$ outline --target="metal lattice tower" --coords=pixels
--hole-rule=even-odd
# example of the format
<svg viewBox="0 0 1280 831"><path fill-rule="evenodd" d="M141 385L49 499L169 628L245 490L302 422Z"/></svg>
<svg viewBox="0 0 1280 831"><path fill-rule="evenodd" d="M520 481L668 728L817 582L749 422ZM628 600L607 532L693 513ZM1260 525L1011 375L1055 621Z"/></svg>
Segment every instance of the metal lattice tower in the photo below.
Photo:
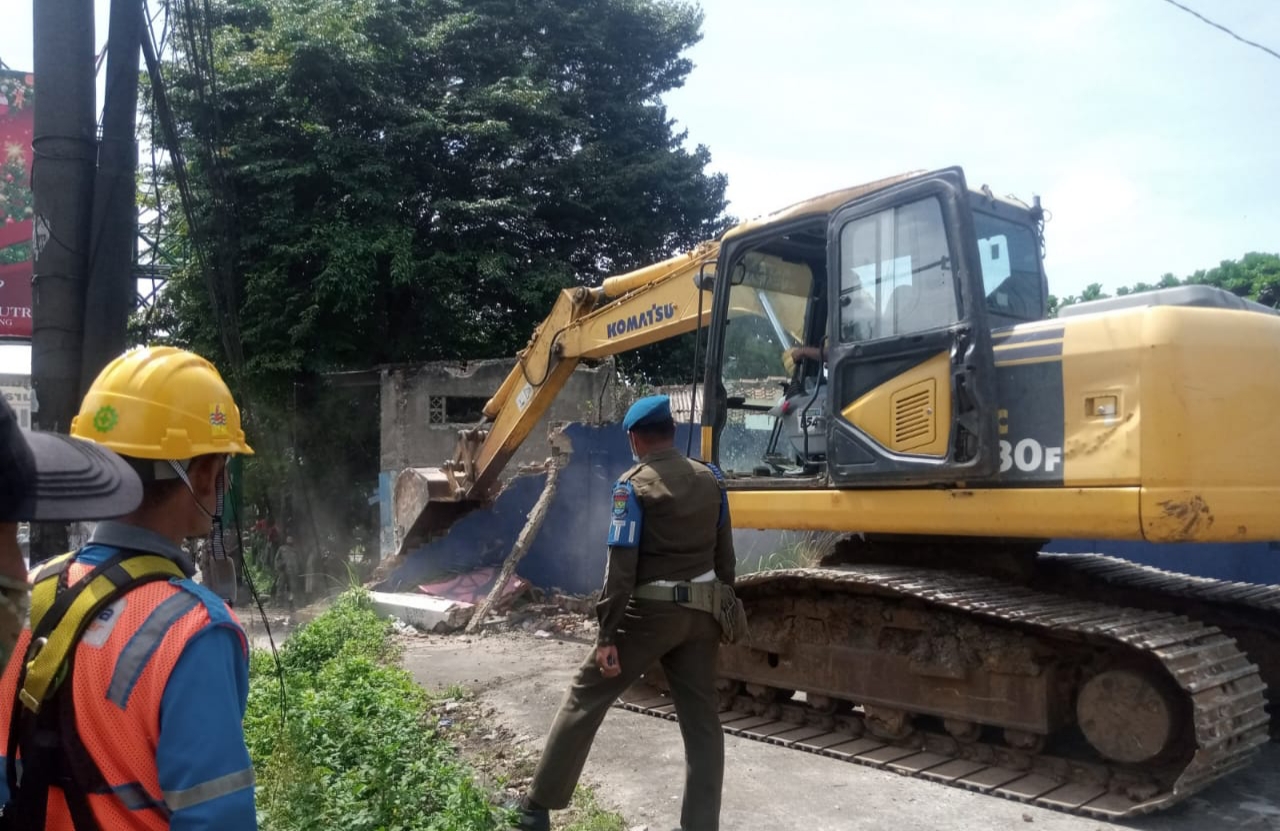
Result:
<svg viewBox="0 0 1280 831"><path fill-rule="evenodd" d="M137 287L136 310L149 317L155 309L160 294L179 261L177 255L182 239L175 231L175 223L181 221L181 210L174 193L168 190L164 179L167 157L154 116L154 108L149 93L144 96L143 108L148 117L139 126L139 160L140 164L138 233L134 271ZM162 0L154 11L145 0L140 0L144 6L147 30L143 37L151 37L161 58L166 54L170 30L168 1Z"/></svg>

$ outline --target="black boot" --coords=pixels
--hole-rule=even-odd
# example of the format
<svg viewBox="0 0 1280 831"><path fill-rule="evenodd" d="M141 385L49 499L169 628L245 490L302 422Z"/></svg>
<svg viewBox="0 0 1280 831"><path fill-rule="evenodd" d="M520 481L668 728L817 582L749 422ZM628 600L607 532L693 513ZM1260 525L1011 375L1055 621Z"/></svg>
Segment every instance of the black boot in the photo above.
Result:
<svg viewBox="0 0 1280 831"><path fill-rule="evenodd" d="M551 831L551 827L548 809L544 808L525 797L516 805L516 821L513 827L519 831Z"/></svg>

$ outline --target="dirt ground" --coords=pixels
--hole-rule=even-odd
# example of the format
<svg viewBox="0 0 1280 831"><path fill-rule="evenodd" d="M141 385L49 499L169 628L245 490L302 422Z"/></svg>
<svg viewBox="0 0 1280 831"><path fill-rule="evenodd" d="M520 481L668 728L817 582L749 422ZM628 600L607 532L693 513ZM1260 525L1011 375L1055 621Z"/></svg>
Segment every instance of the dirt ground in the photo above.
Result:
<svg viewBox="0 0 1280 831"><path fill-rule="evenodd" d="M1280 746L1268 746L1254 768L1235 775L1169 811L1122 825L1069 815L727 735L725 783L721 826L724 831L887 829L898 831L1033 829L1044 831L1097 831L1114 828L1135 828L1150 831L1210 831L1226 829L1280 829ZM442 705L438 713L442 729L456 729L459 745L482 773L517 792L526 782L569 679L590 644L578 634L518 631L467 636L406 636L405 666L421 684L432 689L464 688L473 694L463 703ZM606 717L584 774L584 782L596 787L601 805L619 811L632 826L664 831L677 826L684 758L676 724L616 709Z"/></svg>

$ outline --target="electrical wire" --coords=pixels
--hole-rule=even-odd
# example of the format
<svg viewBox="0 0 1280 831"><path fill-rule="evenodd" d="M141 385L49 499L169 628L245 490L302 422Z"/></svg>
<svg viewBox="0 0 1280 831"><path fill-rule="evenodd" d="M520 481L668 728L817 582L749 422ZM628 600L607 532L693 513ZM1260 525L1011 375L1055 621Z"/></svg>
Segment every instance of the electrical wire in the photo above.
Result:
<svg viewBox="0 0 1280 831"><path fill-rule="evenodd" d="M285 673L263 603L254 583L249 569L245 567L243 571L244 578L261 617L268 640L279 682L281 722L282 730L287 724L287 689ZM241 524L240 512L235 511L235 522L238 548L243 562L245 558L244 537ZM228 494L238 493L238 489L233 489L228 476Z"/></svg>
<svg viewBox="0 0 1280 831"><path fill-rule="evenodd" d="M204 224L198 220L195 207L195 198L187 172L185 158L180 143L174 115L169 105L166 87L152 33L148 31L148 36L143 38L143 51L152 84L152 91L157 117L168 148L174 181L177 187L183 212L187 219L191 248L200 271L204 277L215 319L219 321L218 329L227 358L234 373L238 376L243 366L243 359L238 322L231 305L221 290L207 254Z"/></svg>
<svg viewBox="0 0 1280 831"><path fill-rule="evenodd" d="M1223 32L1240 42L1260 50L1279 60L1280 52L1261 44L1243 37L1227 27L1207 18L1207 17L1175 0L1164 0L1169 4L1197 18L1206 24Z"/></svg>
<svg viewBox="0 0 1280 831"><path fill-rule="evenodd" d="M243 375L244 359L235 295L235 285L228 262L236 241L223 233L214 247L208 244L209 233L196 215L194 198L160 67L159 49L153 28L143 40L143 48L152 82L157 111L169 150L173 173L189 228L192 248L206 284L224 350L234 379ZM215 102L217 85L213 64L213 40L210 24L211 10L206 2L202 15L191 0L177 0L174 10L182 24L174 27L175 37L180 43L173 51L183 56L192 83L188 84L203 112L210 114L212 134L206 136L199 148L209 187L202 195L204 204L209 205L214 237L234 202L229 196L230 184L220 159L221 123ZM241 409L250 409L246 401Z"/></svg>
<svg viewBox="0 0 1280 831"><path fill-rule="evenodd" d="M298 381L293 383L293 404L290 415L291 442L293 450L291 457L291 472L297 479L298 488L302 493L306 513L310 521L313 549L319 562L323 560L323 550L321 544L321 538L311 497L311 490L308 486L305 476L300 470L299 460L301 456L297 435Z"/></svg>
<svg viewBox="0 0 1280 831"><path fill-rule="evenodd" d="M97 124L99 153L101 147L107 140L101 136L105 115L121 91L124 84L137 84L137 60L139 45L135 43L129 52L135 60L132 71L118 71L109 78L104 93L103 107L98 116ZM90 246L87 260L86 275L92 275L97 267L104 228L109 220L105 213L99 217L96 226L90 228L89 238ZM111 205L121 182L121 176L112 176L103 204ZM104 48L101 60L105 61L110 58L109 64L114 70L116 56L110 55L110 40ZM137 139L139 127L135 121L133 143ZM139 12L145 20L145 9ZM111 139L123 143L123 139ZM132 173L128 178L132 182Z"/></svg>
<svg viewBox="0 0 1280 831"><path fill-rule="evenodd" d="M165 81L161 70L160 55L169 31L167 13L160 39L155 36L154 18L149 15L142 42L143 53L151 84L151 101L160 132L165 140L182 211L187 220L191 248L201 272L205 278L215 316L224 324L219 327L227 357L238 375L243 362L238 321L220 286L207 257L203 224L197 219L194 193L189 179L173 112L169 105ZM287 724L287 689L284 670L264 606L250 573L245 568L244 577L264 625L279 680L282 727ZM199 48L193 48L188 54L197 93L203 106L209 105L205 93L206 79L212 72L212 39L206 30L205 37L199 39L209 50L206 60L209 69L201 71ZM187 14L189 27L177 27L177 32L189 34L189 46L195 47L197 39L191 34L197 29L190 1L183 2ZM238 549L244 557L244 536L238 511L235 518ZM210 152L210 171L217 174L217 153ZM220 207L217 193L210 193L216 208ZM241 395L242 409L247 409L247 403ZM233 493L238 492L228 483L228 489ZM223 534L226 526L220 526Z"/></svg>
<svg viewBox="0 0 1280 831"><path fill-rule="evenodd" d="M30 188L34 192L39 163L43 161L67 161L91 164L96 163L96 143L82 136L51 134L41 134L33 137L31 144L33 157L29 179ZM64 154L42 152L40 146L50 141L61 141L88 147L88 152L83 154L68 153ZM48 235L48 239L56 243L72 255L78 258L81 252L56 234L49 223L43 223L41 230Z"/></svg>

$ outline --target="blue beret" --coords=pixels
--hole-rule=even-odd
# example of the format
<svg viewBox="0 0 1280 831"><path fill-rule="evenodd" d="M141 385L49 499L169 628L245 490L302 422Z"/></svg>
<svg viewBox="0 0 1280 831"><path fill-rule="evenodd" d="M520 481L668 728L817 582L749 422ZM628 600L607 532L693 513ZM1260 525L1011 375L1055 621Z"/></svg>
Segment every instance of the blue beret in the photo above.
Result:
<svg viewBox="0 0 1280 831"><path fill-rule="evenodd" d="M636 401L628 410L623 421L624 428L629 432L635 428L665 422L672 421L669 396L663 395L656 395L642 398Z"/></svg>

